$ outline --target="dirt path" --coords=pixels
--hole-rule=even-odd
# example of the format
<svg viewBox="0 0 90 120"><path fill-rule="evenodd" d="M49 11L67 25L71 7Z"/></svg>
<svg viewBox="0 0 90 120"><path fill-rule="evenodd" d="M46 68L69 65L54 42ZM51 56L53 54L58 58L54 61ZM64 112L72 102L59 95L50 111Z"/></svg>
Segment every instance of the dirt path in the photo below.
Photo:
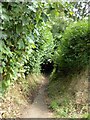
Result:
<svg viewBox="0 0 90 120"><path fill-rule="evenodd" d="M42 81L42 85L38 93L38 94L34 100L34 102L24 110L22 116L20 117L25 118L53 118L53 115L49 110L45 100L45 89L47 85L47 78L44 78L46 79Z"/></svg>

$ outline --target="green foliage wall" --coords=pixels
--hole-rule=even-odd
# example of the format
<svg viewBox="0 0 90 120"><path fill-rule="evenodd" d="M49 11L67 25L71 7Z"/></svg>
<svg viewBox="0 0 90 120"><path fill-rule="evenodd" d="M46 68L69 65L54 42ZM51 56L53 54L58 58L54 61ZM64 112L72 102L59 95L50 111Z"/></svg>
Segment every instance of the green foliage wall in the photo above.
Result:
<svg viewBox="0 0 90 120"><path fill-rule="evenodd" d="M47 21L47 16L46 12L49 6L49 4L41 2L36 1L34 2L25 3L11 2L6 2L0 3L0 10L2 23L0 26L1 29L0 34L0 64L1 62L0 72L2 75L2 87L3 89L7 87L11 82L11 81L15 80L22 75L25 76L25 72L27 74L30 72L40 73L40 65L44 60L45 59L51 58L51 53L53 49L53 37L49 27L48 28Z"/></svg>
<svg viewBox="0 0 90 120"><path fill-rule="evenodd" d="M58 49L55 54L54 60L57 66L58 66L58 70L64 71L64 73L67 73L72 71L79 70L88 65L89 64L90 54L90 42L89 33L90 33L88 29L88 21L86 20L81 20L83 21L74 22L74 23L69 25L66 29L63 35L61 40L61 44L58 48Z"/></svg>

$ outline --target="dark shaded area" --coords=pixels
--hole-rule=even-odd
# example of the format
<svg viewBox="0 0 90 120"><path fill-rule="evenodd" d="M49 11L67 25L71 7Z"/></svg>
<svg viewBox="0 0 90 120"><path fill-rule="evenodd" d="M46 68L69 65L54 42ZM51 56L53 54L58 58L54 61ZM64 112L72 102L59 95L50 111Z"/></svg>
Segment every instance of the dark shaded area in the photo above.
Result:
<svg viewBox="0 0 90 120"><path fill-rule="evenodd" d="M48 74L50 74L52 71L54 67L54 65L53 61L51 61L45 60L47 61L43 61L45 62L41 64L41 73Z"/></svg>

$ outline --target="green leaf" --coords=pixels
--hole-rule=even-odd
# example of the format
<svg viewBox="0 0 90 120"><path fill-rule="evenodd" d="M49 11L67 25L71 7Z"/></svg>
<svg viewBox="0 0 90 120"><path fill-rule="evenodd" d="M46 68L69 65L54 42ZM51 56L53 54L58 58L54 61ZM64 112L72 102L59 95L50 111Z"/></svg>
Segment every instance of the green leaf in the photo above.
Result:
<svg viewBox="0 0 90 120"><path fill-rule="evenodd" d="M18 47L19 49L23 49L25 46L23 40L19 40L18 43L19 46Z"/></svg>
<svg viewBox="0 0 90 120"><path fill-rule="evenodd" d="M27 36L27 41L28 39L29 43L33 43L34 45L34 41L30 38L32 37Z"/></svg>
<svg viewBox="0 0 90 120"><path fill-rule="evenodd" d="M28 6L28 7L31 11L36 12L36 9L32 6Z"/></svg>

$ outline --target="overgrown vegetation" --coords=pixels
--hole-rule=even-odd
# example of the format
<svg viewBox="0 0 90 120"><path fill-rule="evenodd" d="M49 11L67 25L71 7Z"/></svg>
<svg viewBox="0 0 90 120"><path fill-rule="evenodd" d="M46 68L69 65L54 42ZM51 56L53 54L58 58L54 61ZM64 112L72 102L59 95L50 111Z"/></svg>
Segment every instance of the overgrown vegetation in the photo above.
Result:
<svg viewBox="0 0 90 120"><path fill-rule="evenodd" d="M53 71L51 75L51 79L49 92L50 98L52 94L59 96L58 92L60 92L64 93L65 88L67 82L62 82L64 78L65 80L70 79L69 82L71 82L73 78L67 78L75 74L79 73L89 65L90 55L89 57L90 51L90 43L89 36L90 32L88 28L88 1L86 2L79 2L75 3L65 2L60 1L60 2L55 1L55 2L46 1L41 1L35 0L37 1L25 2L4 2L0 3L0 12L1 20L2 24L0 26L1 30L0 31L0 72L1 76L0 87L0 95L2 98L5 93L7 88L12 85L15 81L19 81L20 82L19 78L24 78L24 82L27 86L24 86L23 89L24 91L24 87L27 87L25 91L27 91L28 86L27 81L26 79L25 79L27 75L32 73L36 74L40 74L42 70L42 66L45 65L47 66L47 63L52 63L53 68L52 66ZM65 114L61 115L60 111L62 111L57 104L57 102L52 100L51 105L52 109L54 110L58 109L60 110L56 112L60 113L59 115L63 117L67 116L69 110L70 109L65 107ZM58 89L60 84L65 87L62 89ZM67 103L67 97L65 100L65 104L63 106ZM52 93L53 89L54 90L56 91ZM61 79L58 78L61 77ZM64 77L67 76L66 78Z"/></svg>
<svg viewBox="0 0 90 120"><path fill-rule="evenodd" d="M65 74L66 72L66 74L70 74L72 72L79 71L81 70L89 64L90 57L89 54L90 54L89 47L89 41L90 43L89 37L89 33L90 33L88 29L88 21L86 20L82 20L84 21L73 22L75 23L69 24L71 25L67 27L63 35L61 40L61 44L58 48L55 54L54 60L57 66L58 67L56 72L61 71Z"/></svg>
<svg viewBox="0 0 90 120"><path fill-rule="evenodd" d="M88 28L88 21L86 20L80 20L74 22L68 26L62 35L62 38L60 39L61 43L56 50L53 58L54 58L55 67L50 77L50 83L48 87L48 93L50 100L50 109L51 107L53 111L54 110L56 117L61 118L85 118L89 117L88 110L88 78L88 74L90 58L90 46L90 41L89 36L90 32Z"/></svg>
<svg viewBox="0 0 90 120"><path fill-rule="evenodd" d="M40 71L40 64L46 59L51 58L51 52L52 52L54 47L52 34L50 31L50 27L48 27L48 23L46 23L47 19L46 18L47 16L46 11L46 7L50 7L45 5L48 5L43 3L41 2L39 2L35 1L37 2L23 3L8 3L6 2L0 3L0 7L2 12L1 14L2 22L1 30L2 28L0 39L1 37L0 52L0 56L1 65L0 72L2 75L2 80L3 78L2 85L3 91L10 85L11 81L16 80L23 74L23 76L24 76L29 73L39 73Z"/></svg>
<svg viewBox="0 0 90 120"><path fill-rule="evenodd" d="M50 82L49 87L48 85L48 90L47 90L49 98L50 98L49 103L49 108L50 106L51 110L53 110L56 117L59 118L88 118L89 113L88 108L88 70L84 69L86 70L84 70L78 74L77 73L75 74L71 74L70 76L70 74L66 77L67 76L60 77L60 75L58 75L58 76L54 74L51 81Z"/></svg>

